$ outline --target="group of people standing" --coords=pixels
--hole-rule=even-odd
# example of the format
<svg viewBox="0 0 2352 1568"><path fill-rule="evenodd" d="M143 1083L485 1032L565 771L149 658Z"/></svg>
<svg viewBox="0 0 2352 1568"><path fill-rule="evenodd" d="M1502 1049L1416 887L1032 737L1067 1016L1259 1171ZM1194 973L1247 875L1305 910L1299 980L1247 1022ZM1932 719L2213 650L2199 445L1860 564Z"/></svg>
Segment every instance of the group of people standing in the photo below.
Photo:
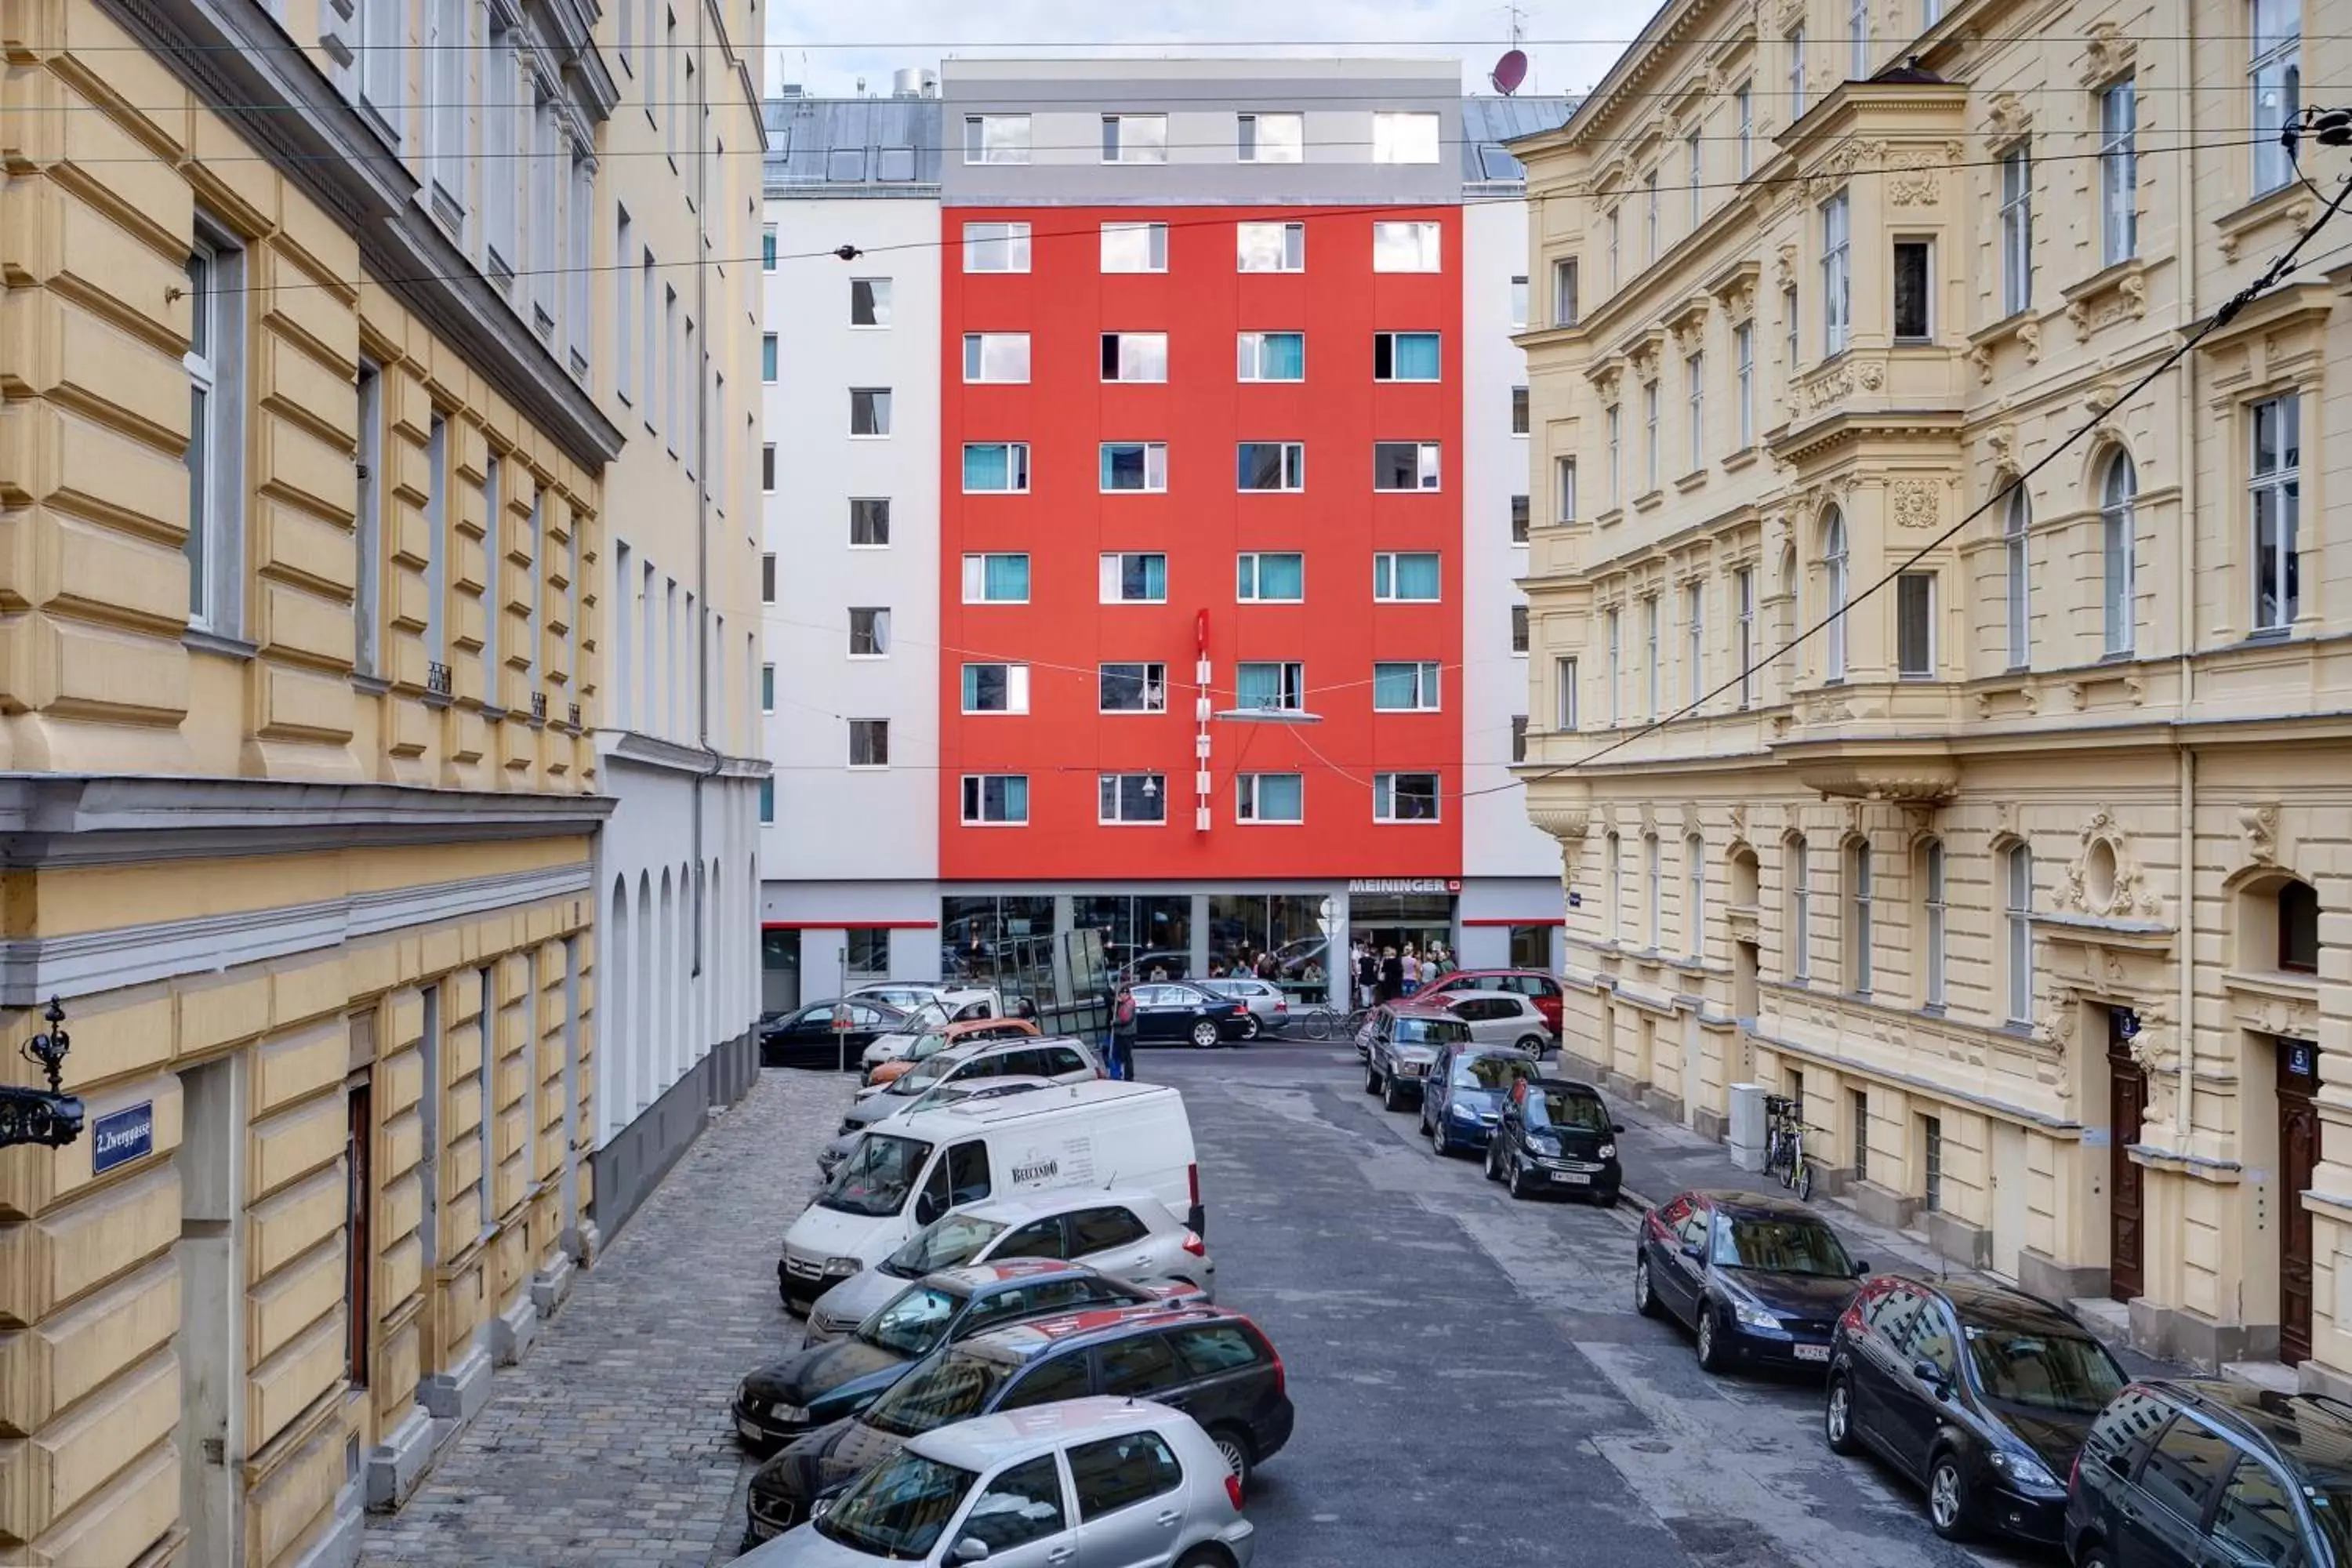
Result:
<svg viewBox="0 0 2352 1568"><path fill-rule="evenodd" d="M1421 986L1459 968L1443 943L1432 942L1424 952L1410 942L1401 950L1391 945L1376 949L1360 940L1351 946L1351 960L1359 1005L1370 1006L1413 994Z"/></svg>
<svg viewBox="0 0 2352 1568"><path fill-rule="evenodd" d="M1213 979L1255 977L1267 982L1278 982L1281 977L1278 962L1270 951L1254 952L1245 946L1237 951L1230 965L1221 958L1211 958L1208 977Z"/></svg>

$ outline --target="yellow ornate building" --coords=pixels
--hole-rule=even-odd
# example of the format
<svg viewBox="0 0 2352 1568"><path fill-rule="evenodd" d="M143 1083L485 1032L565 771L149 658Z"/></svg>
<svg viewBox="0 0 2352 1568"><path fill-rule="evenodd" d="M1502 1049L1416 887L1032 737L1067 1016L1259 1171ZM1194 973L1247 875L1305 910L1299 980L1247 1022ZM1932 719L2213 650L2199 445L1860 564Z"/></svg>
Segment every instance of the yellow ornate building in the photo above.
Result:
<svg viewBox="0 0 2352 1568"><path fill-rule="evenodd" d="M1540 521L1532 534L1529 810L1566 849L1572 1047L1627 1086L1720 1132L1735 1081L1801 1097L1818 1157L1864 1210L2050 1296L2084 1300L2146 1347L2201 1362L2298 1363L2306 1386L2352 1384L2352 575L2329 491L2352 475L2326 439L2352 370L2352 218L2322 234L2294 274L2140 390L2129 390L2320 214L2274 135L2300 82L2346 79L2352 48L2290 0L2064 4L1672 0L1561 131L1525 139L1541 323L1528 332ZM2305 143L2304 166L2325 184L2348 172L2344 153Z"/></svg>
<svg viewBox="0 0 2352 1568"><path fill-rule="evenodd" d="M757 34L750 4L697 7L666 40L688 86L648 91L655 8L607 13L538 0L12 0L0 13L0 1036L16 1083L36 1081L16 1052L54 994L68 1013L67 1088L86 1100L90 1127L73 1146L0 1152L0 1557L21 1563L269 1565L355 1562L362 1507L396 1505L595 1247L593 1152L635 1113L600 1090L598 862L612 799L598 763L603 688L640 676L604 646L610 496L696 526L700 504L755 518L756 437L714 392L752 385L756 85L726 40ZM637 226L690 298L702 257L730 258L738 279L711 296L702 370L682 379L704 455L701 487L625 424L657 345L617 331L615 270L651 298L654 261L615 250L614 166L627 167ZM714 685L694 770L717 775L751 749L750 675ZM738 633L700 658L704 671L755 668L751 561L713 547ZM754 1005L749 871L707 960ZM749 858L753 779L737 765L726 788Z"/></svg>

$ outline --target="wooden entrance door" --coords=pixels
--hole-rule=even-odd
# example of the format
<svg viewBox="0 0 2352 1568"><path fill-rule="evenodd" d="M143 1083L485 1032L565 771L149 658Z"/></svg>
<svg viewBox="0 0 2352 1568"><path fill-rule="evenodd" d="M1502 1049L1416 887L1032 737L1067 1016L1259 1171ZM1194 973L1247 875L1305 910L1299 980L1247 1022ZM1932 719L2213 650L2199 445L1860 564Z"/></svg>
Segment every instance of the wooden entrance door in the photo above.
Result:
<svg viewBox="0 0 2352 1568"><path fill-rule="evenodd" d="M2112 1026L2107 1056L2111 1088L2110 1104L2111 1298L2126 1302L2143 1294L2144 1234L2144 1168L2130 1158L2128 1150L2140 1141L2147 1099L2147 1080L2128 1045Z"/></svg>
<svg viewBox="0 0 2352 1568"><path fill-rule="evenodd" d="M2280 1361L2292 1366L2306 1359L2311 1352L2313 1237L2311 1215L2302 1201L2302 1194L2309 1188L2320 1150L2320 1124L2312 1099L2316 1087L2316 1046L2305 1040L2279 1039L2274 1045L2280 1164Z"/></svg>

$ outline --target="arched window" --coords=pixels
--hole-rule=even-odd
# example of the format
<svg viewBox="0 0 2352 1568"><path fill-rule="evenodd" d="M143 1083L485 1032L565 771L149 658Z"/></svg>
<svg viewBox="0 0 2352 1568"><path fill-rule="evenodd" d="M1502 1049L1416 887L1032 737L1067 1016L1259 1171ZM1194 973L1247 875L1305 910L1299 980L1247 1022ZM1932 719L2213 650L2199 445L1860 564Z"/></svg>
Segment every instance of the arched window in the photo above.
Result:
<svg viewBox="0 0 2352 1568"><path fill-rule="evenodd" d="M1866 840L1856 839L1847 846L1846 866L1847 926L1845 935L1847 987L1857 994L1872 991L1873 898L1873 866L1870 847Z"/></svg>
<svg viewBox="0 0 2352 1568"><path fill-rule="evenodd" d="M2102 488L2103 612L2105 653L2110 656L2129 655L2135 647L2136 469L2127 453L2117 451L2107 464Z"/></svg>
<svg viewBox="0 0 2352 1568"><path fill-rule="evenodd" d="M1945 850L1939 841L1930 840L1920 847L1920 883L1922 901L1922 934L1924 942L1924 1005L1939 1009L1945 1005L1947 963L1947 906Z"/></svg>
<svg viewBox="0 0 2352 1568"><path fill-rule="evenodd" d="M1824 680L1843 681L1848 666L1844 616L1848 601L1848 542L1841 511L1833 508L1828 512L1824 526L1823 563L1824 567L1826 637Z"/></svg>
<svg viewBox="0 0 2352 1568"><path fill-rule="evenodd" d="M2010 489L2004 513L2003 534L2005 574L2007 663L2011 669L2027 668L2031 662L2030 626L2030 502L2021 481Z"/></svg>
<svg viewBox="0 0 2352 1568"><path fill-rule="evenodd" d="M2006 852L2006 924L2008 982L2007 1013L2009 1023L2020 1025L2030 1024L2033 994L2031 921L2032 903L2032 864L2030 849L2022 843L2011 845Z"/></svg>
<svg viewBox="0 0 2352 1568"><path fill-rule="evenodd" d="M1802 984L1810 979L1810 876L1806 841L1801 836L1789 839L1785 847L1789 907L1787 926L1791 979Z"/></svg>
<svg viewBox="0 0 2352 1568"><path fill-rule="evenodd" d="M1696 961L1703 956L1706 872L1704 839L1694 833L1685 838L1685 945L1689 958Z"/></svg>

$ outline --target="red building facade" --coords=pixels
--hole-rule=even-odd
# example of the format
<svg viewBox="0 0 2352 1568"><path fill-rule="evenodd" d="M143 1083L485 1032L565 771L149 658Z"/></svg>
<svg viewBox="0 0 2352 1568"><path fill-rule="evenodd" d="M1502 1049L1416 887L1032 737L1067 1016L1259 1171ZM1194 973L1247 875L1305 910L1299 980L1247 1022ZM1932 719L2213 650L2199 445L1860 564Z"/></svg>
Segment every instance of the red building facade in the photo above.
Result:
<svg viewBox="0 0 2352 1568"><path fill-rule="evenodd" d="M1246 882L1460 876L1463 478L1461 209L1459 206L951 206L941 249L940 873L942 883ZM1242 704L1241 666L1256 665L1247 700L1276 690L1321 718L1310 726L1201 719L1195 666L1204 626L1212 710ZM1300 225L1297 270L1243 270L1240 225ZM1376 226L1433 226L1434 269L1376 267ZM1297 489L1243 489L1244 443L1297 447L1249 456ZM1123 229L1112 244L1165 269L1106 271L1105 225ZM1154 711L1102 710L1131 700L1155 665L1163 683ZM1115 379L1150 363L1163 333L1165 380ZM1243 378L1245 333L1301 334L1248 345L1259 379ZM1197 772L1206 768L1207 827L1196 825ZM1117 779L1108 814L1159 819L1105 823L1104 775ZM1382 228L1383 255L1393 267L1402 228ZM1246 574L1286 597L1244 596ZM1105 334L1147 335L1106 350ZM1025 461L1026 489L1007 489Z"/></svg>

